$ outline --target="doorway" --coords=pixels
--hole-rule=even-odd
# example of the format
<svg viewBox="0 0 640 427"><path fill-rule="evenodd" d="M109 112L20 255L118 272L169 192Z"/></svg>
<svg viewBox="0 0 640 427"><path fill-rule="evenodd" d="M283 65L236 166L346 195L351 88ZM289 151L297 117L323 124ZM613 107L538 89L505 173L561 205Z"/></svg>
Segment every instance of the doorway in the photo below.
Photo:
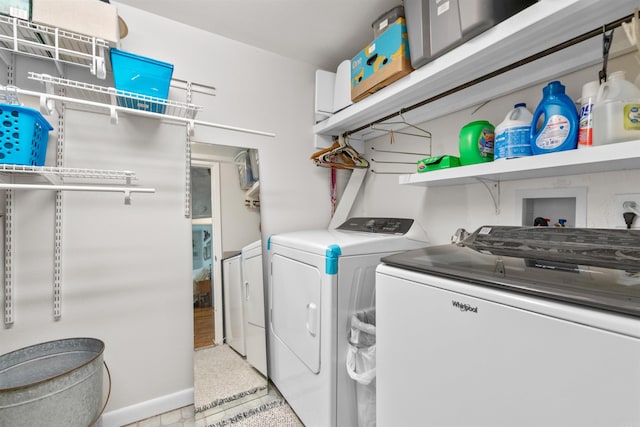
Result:
<svg viewBox="0 0 640 427"><path fill-rule="evenodd" d="M217 164L192 164L191 170L192 218L192 241L193 275L194 349L216 345L215 320L216 307L222 302L214 294L214 288L212 278L215 273L215 262L216 257L215 248L215 234L218 230L214 227L215 207L213 195L217 186Z"/></svg>
<svg viewBox="0 0 640 427"><path fill-rule="evenodd" d="M247 340L245 335L236 336L233 327L234 314L244 313L245 308L254 298L248 299L246 289L253 289L251 275L242 273L241 262L235 279L228 271L223 275L223 266L231 259L242 260L242 250L262 241L260 230L259 187L257 180L257 152L255 174L251 168L251 183L246 172L248 148L196 143L192 145L191 169L191 202L193 251L194 319L194 409L197 421L241 403L265 395L268 391L266 368L266 351L261 349L262 359L257 360L258 349L252 350L251 354L242 354L231 345L234 339ZM232 289L246 292L239 305L231 301ZM243 327L251 323L242 321ZM200 336L204 338L203 342L198 341ZM258 295L252 291L248 295ZM265 339L264 330L261 337Z"/></svg>

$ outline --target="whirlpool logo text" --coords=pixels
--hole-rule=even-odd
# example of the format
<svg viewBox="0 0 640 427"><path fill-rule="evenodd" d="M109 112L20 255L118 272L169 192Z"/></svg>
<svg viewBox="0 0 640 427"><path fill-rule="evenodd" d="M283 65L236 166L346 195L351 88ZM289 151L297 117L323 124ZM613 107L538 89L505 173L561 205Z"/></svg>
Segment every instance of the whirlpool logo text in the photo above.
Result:
<svg viewBox="0 0 640 427"><path fill-rule="evenodd" d="M478 313L478 308L476 305L475 307L465 303L462 303L458 301L452 300L452 303L453 307L458 308L460 311L465 312L469 312Z"/></svg>

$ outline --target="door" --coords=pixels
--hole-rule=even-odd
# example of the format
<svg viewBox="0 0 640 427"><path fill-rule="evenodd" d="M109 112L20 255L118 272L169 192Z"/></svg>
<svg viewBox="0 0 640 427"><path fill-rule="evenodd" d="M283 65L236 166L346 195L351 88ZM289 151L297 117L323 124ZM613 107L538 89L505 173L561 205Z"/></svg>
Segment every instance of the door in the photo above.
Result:
<svg viewBox="0 0 640 427"><path fill-rule="evenodd" d="M311 371L317 374L320 370L320 340L321 318L321 289L322 279L321 274L317 266L304 263L275 253L271 258L272 280L271 311L273 332L304 365Z"/></svg>
<svg viewBox="0 0 640 427"><path fill-rule="evenodd" d="M261 252L248 257L243 260L243 279L245 287L246 314L248 323L264 328L265 327L264 306L263 274L262 269L262 259Z"/></svg>
<svg viewBox="0 0 640 427"><path fill-rule="evenodd" d="M266 335L264 315L264 298L262 260L261 249L262 251L261 240L249 246L249 250L243 249L242 271L245 296L245 335L247 358L248 362L266 376L267 375L266 354Z"/></svg>
<svg viewBox="0 0 640 427"><path fill-rule="evenodd" d="M225 330L226 343L236 350L242 356L246 356L245 344L243 299L244 301L244 288L241 275L241 260L239 255L223 260L223 282Z"/></svg>

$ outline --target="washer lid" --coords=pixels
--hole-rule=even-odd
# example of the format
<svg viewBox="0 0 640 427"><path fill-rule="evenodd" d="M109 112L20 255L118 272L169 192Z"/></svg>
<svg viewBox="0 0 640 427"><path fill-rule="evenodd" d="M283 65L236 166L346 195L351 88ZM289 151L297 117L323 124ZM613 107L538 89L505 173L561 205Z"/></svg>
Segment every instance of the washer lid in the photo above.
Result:
<svg viewBox="0 0 640 427"><path fill-rule="evenodd" d="M581 229L538 227L502 227L486 226L480 228L458 246L452 244L420 249L384 257L381 262L394 266L481 285L494 287L632 315L640 318L640 233L636 231L605 229Z"/></svg>

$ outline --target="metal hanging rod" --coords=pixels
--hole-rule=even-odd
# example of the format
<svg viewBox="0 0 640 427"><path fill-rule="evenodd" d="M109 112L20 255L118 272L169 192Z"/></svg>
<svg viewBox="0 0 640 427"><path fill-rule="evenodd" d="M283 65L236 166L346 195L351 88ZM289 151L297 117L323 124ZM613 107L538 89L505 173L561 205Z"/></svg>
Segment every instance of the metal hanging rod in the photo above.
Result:
<svg viewBox="0 0 640 427"><path fill-rule="evenodd" d="M354 130L346 132L347 135L353 134L369 128L376 124L380 124L406 112L419 108L443 98L483 82L499 75L547 56L579 43L585 41L621 26L624 23L630 22L635 15L631 14L598 28L582 34L537 53L505 66L434 96L393 113L359 127Z"/></svg>

